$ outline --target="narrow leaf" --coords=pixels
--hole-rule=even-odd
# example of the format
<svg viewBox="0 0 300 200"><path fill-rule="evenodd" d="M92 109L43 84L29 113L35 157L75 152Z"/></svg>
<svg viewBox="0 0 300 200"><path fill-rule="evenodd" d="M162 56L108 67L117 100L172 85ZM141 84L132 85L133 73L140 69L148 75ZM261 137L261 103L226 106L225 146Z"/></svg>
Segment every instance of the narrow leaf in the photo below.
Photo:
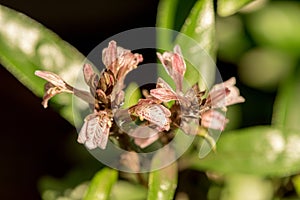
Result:
<svg viewBox="0 0 300 200"><path fill-rule="evenodd" d="M182 28L181 32L182 34L177 36L175 43L180 45L183 52L183 56L188 61L187 65L187 69L185 77L192 85L200 79L202 80L201 86L206 87L212 85L215 79L215 68L214 61L216 57L216 51L215 28L215 20L213 4L213 0L198 0L195 4L191 11Z"/></svg>
<svg viewBox="0 0 300 200"><path fill-rule="evenodd" d="M84 198L84 200L105 200L109 199L110 194L111 190L112 187L117 180L118 176L118 172L115 170L107 168L104 168L98 172L93 178L90 184L87 192Z"/></svg>
<svg viewBox="0 0 300 200"><path fill-rule="evenodd" d="M274 105L273 114L273 123L275 126L282 127L287 129L291 129L300 130L300 123L299 125L300 117L300 111L299 113L300 107L300 70L298 70L294 73L290 73L290 75L281 85Z"/></svg>
<svg viewBox="0 0 300 200"><path fill-rule="evenodd" d="M218 2L217 11L219 15L225 17L233 14L237 12L244 6L253 1L254 0L218 0Z"/></svg>
<svg viewBox="0 0 300 200"><path fill-rule="evenodd" d="M213 1L209 0L198 0L192 9L190 14L186 20L182 28L181 33L185 34L193 39L205 50L213 57L215 57L215 18L214 14ZM184 45L179 43L181 46ZM179 41L180 43L180 39L179 37Z"/></svg>
<svg viewBox="0 0 300 200"><path fill-rule="evenodd" d="M131 82L133 83L130 83L127 87L125 91L125 98L123 107L126 108L130 107L136 104L137 104L138 100L140 99L142 95L141 96L141 92L137 83Z"/></svg>
<svg viewBox="0 0 300 200"><path fill-rule="evenodd" d="M149 188L147 200L172 200L174 197L175 190L177 186L177 182L178 170L177 162L173 162L172 164L164 168L154 171L149 174ZM163 162L164 162L168 159L165 158L171 158L175 156L174 151L168 148L164 148L159 151L154 157L152 163L152 168L156 169L158 167L156 166L161 166Z"/></svg>
<svg viewBox="0 0 300 200"><path fill-rule="evenodd" d="M216 171L227 174L236 173L243 173L267 176L281 177L300 172L300 136L299 132L290 130L273 128L269 126L259 126L232 131L229 131L220 138L217 144L217 152L209 154L208 156L200 160L195 158L191 158L190 162L195 169Z"/></svg>
<svg viewBox="0 0 300 200"><path fill-rule="evenodd" d="M173 30L174 29L174 25L176 12L178 1L179 0L163 0L159 1L157 17L156 26L160 28L164 28ZM172 32L170 31L159 31L157 37L158 46L164 47L164 48L168 50L172 48L171 46L172 42Z"/></svg>
<svg viewBox="0 0 300 200"><path fill-rule="evenodd" d="M84 58L79 52L52 32L37 22L22 14L6 7L0 5L0 63L9 71L22 83L38 96L42 96L45 81L34 75L35 70L42 70L51 71L62 76L67 83L72 84L73 86L82 67L82 62ZM71 95L60 95L52 101L59 103L57 104L61 105L60 113L71 123L73 123L72 110Z"/></svg>
<svg viewBox="0 0 300 200"><path fill-rule="evenodd" d="M299 198L300 196L300 175L298 175L294 177L293 176L292 180L294 187L298 195Z"/></svg>
<svg viewBox="0 0 300 200"><path fill-rule="evenodd" d="M124 200L124 197L126 197L126 200L137 200L146 199L147 195L147 189L141 185L133 184L126 181L119 181L113 186L110 199L113 200Z"/></svg>

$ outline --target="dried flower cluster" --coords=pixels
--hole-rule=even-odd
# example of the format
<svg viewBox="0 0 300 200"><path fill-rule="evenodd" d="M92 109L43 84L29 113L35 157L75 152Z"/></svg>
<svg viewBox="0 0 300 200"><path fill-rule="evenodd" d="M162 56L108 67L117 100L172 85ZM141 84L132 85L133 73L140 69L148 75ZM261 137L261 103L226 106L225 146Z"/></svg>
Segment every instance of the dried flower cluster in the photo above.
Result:
<svg viewBox="0 0 300 200"><path fill-rule="evenodd" d="M139 63L143 61L142 55L136 53L134 54L129 50L117 46L115 41L111 41L108 46L103 51L102 60L106 68L99 75L95 73L90 64L85 64L83 70L85 81L90 88L90 92L82 91L70 86L57 75L51 72L43 71L36 71L36 75L47 80L45 87L45 93L42 104L46 108L50 98L57 94L64 92L74 94L87 102L93 106L93 113L87 116L78 137L78 142L86 145L87 148L92 149L99 147L105 150L109 136L114 137L119 141L119 145L131 150L136 146L140 148L144 148L158 140L164 143L166 138L168 140L172 139L172 132L176 129L181 128L185 133L194 135L198 134L199 127L223 130L228 121L220 111L225 110L227 106L238 103L244 102L244 98L239 95L239 91L235 84L235 78L232 78L221 84L217 84L208 92L199 90L198 84L193 85L189 90L183 92L183 80L186 69L186 65L179 46L175 46L174 52L156 53L159 59L167 72L175 83L176 88L174 91L163 79L158 78L156 88L143 92L145 97L139 100L137 104L129 108L121 108L124 98L124 80L127 74L138 66ZM129 134L125 133L118 123L113 119L120 118L128 122L133 122L140 125ZM166 106L169 101L173 101L170 107Z"/></svg>

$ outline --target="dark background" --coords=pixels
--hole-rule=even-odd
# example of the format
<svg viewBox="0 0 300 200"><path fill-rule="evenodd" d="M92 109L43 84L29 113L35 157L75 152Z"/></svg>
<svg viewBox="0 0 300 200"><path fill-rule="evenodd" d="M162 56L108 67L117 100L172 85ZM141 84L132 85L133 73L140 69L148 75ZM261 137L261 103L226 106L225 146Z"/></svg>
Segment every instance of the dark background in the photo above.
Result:
<svg viewBox="0 0 300 200"><path fill-rule="evenodd" d="M69 145L65 145L70 141L79 146L76 141L76 131L71 125L57 114L51 107L45 110L41 105L41 99L35 96L5 69L1 65L0 70L0 78L1 82L0 86L1 96L0 100L1 122L0 157L1 161L0 170L0 199L28 199L32 200L36 199L40 199L37 187L37 182L41 176L48 175L59 178L64 176L68 171L76 166L77 162L74 158L76 156L72 149L68 149ZM35 0L27 1L0 0L0 4L16 10L25 14L34 19L53 31L65 40L74 46L81 52L86 55L98 44L108 37L123 31L133 28L148 26L155 26L156 14L158 0L118 0L102 1L96 0L74 1L69 0L59 1L39 1ZM91 160L96 160L89 155Z"/></svg>

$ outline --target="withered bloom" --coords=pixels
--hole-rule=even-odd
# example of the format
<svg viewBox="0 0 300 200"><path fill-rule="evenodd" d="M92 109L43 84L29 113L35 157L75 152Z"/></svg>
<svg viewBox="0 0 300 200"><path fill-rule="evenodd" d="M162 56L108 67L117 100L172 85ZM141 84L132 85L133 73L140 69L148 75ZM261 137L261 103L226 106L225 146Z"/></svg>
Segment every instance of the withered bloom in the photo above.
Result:
<svg viewBox="0 0 300 200"><path fill-rule="evenodd" d="M51 72L36 71L36 75L47 80L48 82L45 86L46 91L43 102L44 107L47 107L47 103L50 98L57 94L64 92L75 94L95 107L94 108L93 114L88 115L85 119L77 140L80 143L85 144L87 148L92 149L98 147L102 149L106 148L107 143L111 128L113 124L113 109L110 105L120 106L124 100L123 83L125 77L129 72L137 67L137 66L143 59L141 55L136 53L134 54L129 50L117 46L115 41L111 41L108 46L108 47L103 50L103 62L106 68L99 75L95 73L91 65L86 63L83 68L84 78L86 83L90 88L90 93L76 89L67 84L57 75Z"/></svg>
<svg viewBox="0 0 300 200"><path fill-rule="evenodd" d="M200 90L197 83L189 89L183 92L183 82L186 66L180 47L176 45L173 52L156 53L159 59L167 72L174 81L176 87L175 92L162 78L158 78L156 88L150 90L144 98L139 100L137 104L128 108L123 109L121 106L124 101L124 79L129 72L137 68L138 64L143 61L142 55L136 53L134 54L129 50L117 46L116 41L110 41L108 47L102 51L102 58L105 68L100 74L95 73L92 66L86 63L83 67L84 79L90 90L89 92L79 90L69 85L57 75L51 72L41 71L35 71L36 75L48 81L45 86L45 93L42 104L46 108L50 98L60 93L64 92L74 94L87 102L93 106L93 112L85 118L83 126L78 136L77 142L84 144L87 148L91 149L98 148L105 149L110 135L118 138L124 136L124 132L120 124L114 121L114 116L128 122L133 122L140 125L131 131L130 135L135 144L141 148L145 148L157 140L162 140L172 134L168 134L178 128L181 128L186 134L199 135L199 128L220 130L224 130L225 126L228 121L220 111L226 111L227 106L238 103L245 102L244 98L240 96L238 88L235 86L236 80L232 78L220 84L215 85L209 92ZM175 101L169 109L165 104L171 101Z"/></svg>
<svg viewBox="0 0 300 200"><path fill-rule="evenodd" d="M168 74L171 76L175 83L177 92L182 91L182 85L183 79L186 69L186 65L183 58L180 47L177 44L174 48L174 52L165 52L161 55L160 53L157 53L157 55L164 67Z"/></svg>
<svg viewBox="0 0 300 200"><path fill-rule="evenodd" d="M186 65L182 56L181 51L179 46L175 46L174 52L166 52L162 55L158 53L158 56L169 75L173 78L176 86L176 92L165 82L159 78L158 80L156 89L152 89L150 92L151 95L163 102L168 102L175 99L177 101L174 106L180 105L180 112L179 116L183 118L181 121L181 128L188 134L192 134L196 133L194 127L191 129L189 124L186 123L196 122L198 118L201 123L198 125L208 128L220 130L224 130L225 126L228 121L223 114L220 113L217 109L221 109L226 110L226 107L233 104L244 102L245 100L239 93L238 89L235 85L235 78L230 79L221 84L215 85L208 94L206 99L204 96L206 92L204 91L200 91L197 83L184 94L182 91L182 82L185 70L186 70ZM184 122L186 118L190 122Z"/></svg>

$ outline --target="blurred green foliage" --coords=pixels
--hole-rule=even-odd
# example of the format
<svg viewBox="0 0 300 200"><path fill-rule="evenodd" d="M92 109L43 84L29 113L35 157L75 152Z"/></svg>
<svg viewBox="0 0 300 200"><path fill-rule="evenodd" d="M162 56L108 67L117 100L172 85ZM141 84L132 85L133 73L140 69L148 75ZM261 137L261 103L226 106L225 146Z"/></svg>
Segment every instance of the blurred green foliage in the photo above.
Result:
<svg viewBox="0 0 300 200"><path fill-rule="evenodd" d="M201 173L205 173L211 184L207 192L207 199L237 200L244 199L258 200L263 199L282 199L291 200L300 198L300 103L300 69L299 65L300 51L300 1L273 1L259 0L252 2L248 0L218 0L216 9L212 0L197 0L187 2L183 0L161 0L158 9L157 26L177 30L194 39L214 59L225 66L220 66L226 72L229 65L234 67L242 88L241 92L249 102L229 109L228 116L232 123L223 134L217 144L217 153L213 152L203 159L199 159L194 145L179 161L162 170L150 172L148 189L141 185L133 178L127 178L131 181L117 180L118 172L105 168L101 169L94 177L90 183L82 179L82 183L70 184L68 177L64 180L47 177L42 180L40 186L43 200L59 199L133 199L177 199L184 198L197 199L197 196L192 196L193 191L183 195L187 190L175 192L178 178L177 170L189 170L194 169ZM43 92L42 81L33 75L35 70L39 69L50 70L62 75L71 85L81 69L82 55L72 47L46 28L22 14L0 5L0 62L25 85L37 95L41 96ZM274 103L274 110L268 114L273 118L267 123L260 126L244 127L243 116L249 115L245 110L258 113L263 112L256 107L264 107ZM67 96L59 96L54 102L59 102L58 112L69 121L73 122L70 110L71 106L71 98ZM168 49L172 47L174 40L181 45L182 49L189 49L190 45L182 42L180 38L172 38L171 34L158 35L158 42ZM247 96L250 89L263 93L275 92L276 96L275 102L261 100L255 96ZM133 93L135 97L125 103L131 106L140 95L136 90L136 85L130 85L126 95ZM216 68L204 68L200 70L204 74L205 78L213 82ZM199 76L193 76L192 68L188 68L186 78L199 81ZM201 181L196 183L198 188L204 188ZM160 70L161 76L166 76L165 72ZM157 155L160 161L162 155ZM121 173L120 176L129 177Z"/></svg>
<svg viewBox="0 0 300 200"><path fill-rule="evenodd" d="M2 64L21 82L26 86L35 94L38 96L43 96L43 86L45 81L34 75L35 70L46 70L58 73L63 77L65 81L72 85L76 82L77 77L82 68L82 63L85 57L73 47L64 41L51 31L23 14L0 5L0 59ZM53 102L56 103L57 109L63 117L73 124L72 100L72 96L68 95L60 95L54 98Z"/></svg>

